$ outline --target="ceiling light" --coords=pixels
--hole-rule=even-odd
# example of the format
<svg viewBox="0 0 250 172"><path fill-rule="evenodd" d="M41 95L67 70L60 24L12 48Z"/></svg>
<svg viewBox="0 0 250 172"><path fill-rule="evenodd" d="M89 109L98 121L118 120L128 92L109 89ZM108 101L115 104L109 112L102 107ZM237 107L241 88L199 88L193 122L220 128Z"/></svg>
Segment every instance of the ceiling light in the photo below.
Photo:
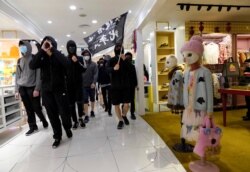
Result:
<svg viewBox="0 0 250 172"><path fill-rule="evenodd" d="M230 11L231 10L231 6L228 6L227 9L227 11Z"/></svg>
<svg viewBox="0 0 250 172"><path fill-rule="evenodd" d="M132 11L130 10L127 12L132 13Z"/></svg>
<svg viewBox="0 0 250 172"><path fill-rule="evenodd" d="M68 37L71 37L71 35L69 34L65 35Z"/></svg>
<svg viewBox="0 0 250 172"><path fill-rule="evenodd" d="M88 33L84 31L83 34L87 34Z"/></svg>
<svg viewBox="0 0 250 172"><path fill-rule="evenodd" d="M201 5L198 5L197 10L200 11L202 7Z"/></svg>
<svg viewBox="0 0 250 172"><path fill-rule="evenodd" d="M49 23L47 24L52 24L52 21L50 20L46 21Z"/></svg>
<svg viewBox="0 0 250 172"><path fill-rule="evenodd" d="M207 11L210 11L212 7L210 4L207 8Z"/></svg>
<svg viewBox="0 0 250 172"><path fill-rule="evenodd" d="M186 6L186 11L189 11L190 7L190 5L188 3Z"/></svg>
<svg viewBox="0 0 250 172"><path fill-rule="evenodd" d="M181 11L182 10L184 9L184 5L182 3L180 6Z"/></svg>
<svg viewBox="0 0 250 172"><path fill-rule="evenodd" d="M222 9L222 8L221 4L218 8L219 13Z"/></svg>
<svg viewBox="0 0 250 172"><path fill-rule="evenodd" d="M74 5L72 5L68 8L70 8L70 10L76 10L76 6Z"/></svg>
<svg viewBox="0 0 250 172"><path fill-rule="evenodd" d="M64 45L61 45L61 48L64 48Z"/></svg>
<svg viewBox="0 0 250 172"><path fill-rule="evenodd" d="M97 20L92 20L92 23L95 24L97 23Z"/></svg>

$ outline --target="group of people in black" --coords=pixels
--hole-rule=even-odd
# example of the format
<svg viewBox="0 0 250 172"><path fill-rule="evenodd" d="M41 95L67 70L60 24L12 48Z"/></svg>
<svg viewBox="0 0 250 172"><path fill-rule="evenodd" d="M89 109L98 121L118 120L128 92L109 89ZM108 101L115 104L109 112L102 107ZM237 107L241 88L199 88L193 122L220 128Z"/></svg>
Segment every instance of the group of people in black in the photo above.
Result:
<svg viewBox="0 0 250 172"><path fill-rule="evenodd" d="M114 50L116 56L112 58L106 55L99 59L98 63L93 62L91 54L87 49L83 50L80 57L77 54L77 44L72 40L67 42L67 49L68 55L66 56L57 49L57 44L54 38L50 36L46 36L41 43L41 47L35 55L32 55L31 44L27 41L19 41L19 47L23 57L18 60L16 75L16 98L21 97L27 113L28 118L29 130L26 134L28 136L38 131L35 115L35 112L42 122L45 129L49 126L42 109L40 102L40 95L42 98L42 104L45 108L52 128L54 141L51 147L56 148L60 145L62 137L62 125L68 138L73 136L71 129L76 129L79 127L84 128L89 121L89 117L95 117L94 109L95 103L95 93L96 87L100 88L102 93L105 111L112 117L112 104L114 105L116 114L119 120L117 129L123 129L124 123L129 126L129 121L126 115L129 109L129 104L131 104L131 119L136 120L134 103L135 93L137 86L137 80L135 67L132 63L132 54L129 52L124 55L124 50L122 44L116 44ZM91 109L89 115L89 105Z"/></svg>

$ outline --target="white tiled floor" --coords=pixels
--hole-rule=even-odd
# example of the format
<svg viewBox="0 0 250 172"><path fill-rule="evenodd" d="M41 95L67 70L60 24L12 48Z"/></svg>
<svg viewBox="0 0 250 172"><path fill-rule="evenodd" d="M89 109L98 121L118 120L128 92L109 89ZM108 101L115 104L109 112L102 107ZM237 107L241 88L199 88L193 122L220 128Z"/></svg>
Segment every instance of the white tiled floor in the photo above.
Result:
<svg viewBox="0 0 250 172"><path fill-rule="evenodd" d="M52 136L52 129L43 129L39 123L40 131L37 133L28 137L23 132L4 145L0 147L0 172L87 172L184 172L185 170L162 140L152 128L142 119L138 116L136 121L130 120L130 125L121 130L116 130L117 122L115 117L110 117L99 108L96 115L97 117L93 119L91 118L85 129L81 129L79 128L73 132L73 138L69 139L64 135L60 146L56 149L52 149L51 145L53 141Z"/></svg>

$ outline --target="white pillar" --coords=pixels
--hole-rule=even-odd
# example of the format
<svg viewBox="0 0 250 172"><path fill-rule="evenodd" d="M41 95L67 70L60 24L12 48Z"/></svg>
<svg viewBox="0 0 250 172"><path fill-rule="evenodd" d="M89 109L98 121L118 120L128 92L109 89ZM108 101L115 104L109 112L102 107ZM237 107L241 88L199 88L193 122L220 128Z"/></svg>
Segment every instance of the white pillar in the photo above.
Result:
<svg viewBox="0 0 250 172"><path fill-rule="evenodd" d="M143 71L144 57L143 43L142 34L142 30L136 30L136 35L137 51L136 51L137 53L135 61L135 65L137 74L138 84L139 90L137 91L136 100L136 113L139 115L144 115L145 113L145 106L144 89L144 69Z"/></svg>

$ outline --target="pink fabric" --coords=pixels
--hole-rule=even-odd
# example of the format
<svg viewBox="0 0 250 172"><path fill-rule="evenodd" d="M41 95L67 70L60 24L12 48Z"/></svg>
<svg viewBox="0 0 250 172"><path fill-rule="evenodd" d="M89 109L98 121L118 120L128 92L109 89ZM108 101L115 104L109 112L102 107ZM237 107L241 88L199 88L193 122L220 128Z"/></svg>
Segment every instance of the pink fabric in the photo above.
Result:
<svg viewBox="0 0 250 172"><path fill-rule="evenodd" d="M202 38L199 36L193 36L190 40L189 42L185 43L181 49L181 53L185 51L189 51L194 52L200 56L200 58L203 54L204 48L202 42Z"/></svg>

